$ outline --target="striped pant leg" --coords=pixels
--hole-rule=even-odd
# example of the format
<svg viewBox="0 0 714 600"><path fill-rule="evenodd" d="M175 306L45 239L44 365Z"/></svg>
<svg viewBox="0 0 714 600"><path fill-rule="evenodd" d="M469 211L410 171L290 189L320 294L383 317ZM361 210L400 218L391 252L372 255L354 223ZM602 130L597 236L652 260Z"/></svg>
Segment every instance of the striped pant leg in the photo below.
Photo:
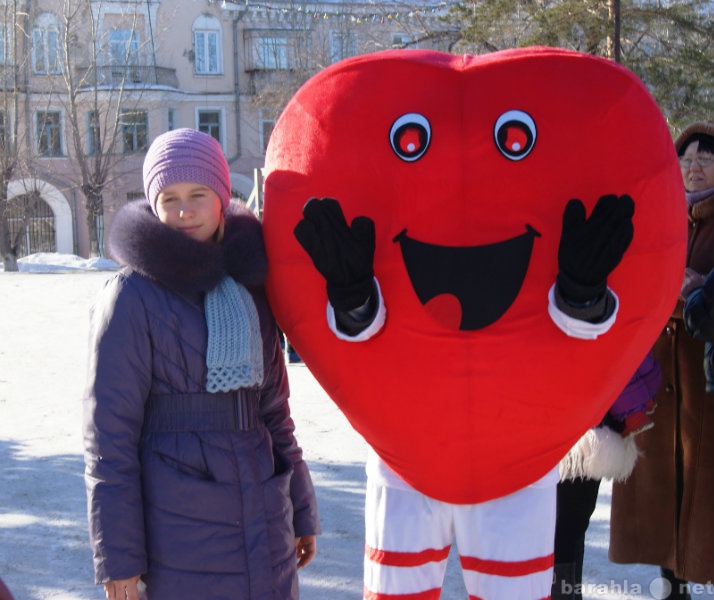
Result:
<svg viewBox="0 0 714 600"><path fill-rule="evenodd" d="M549 598L552 584L554 533L555 529L557 468L535 483L504 497L478 504L455 507L455 534L469 600L539 600Z"/></svg>
<svg viewBox="0 0 714 600"><path fill-rule="evenodd" d="M431 499L416 491L405 487L390 487L368 478L365 509L366 541L364 565L364 600L438 600L445 575L446 565L453 536L451 506Z"/></svg>

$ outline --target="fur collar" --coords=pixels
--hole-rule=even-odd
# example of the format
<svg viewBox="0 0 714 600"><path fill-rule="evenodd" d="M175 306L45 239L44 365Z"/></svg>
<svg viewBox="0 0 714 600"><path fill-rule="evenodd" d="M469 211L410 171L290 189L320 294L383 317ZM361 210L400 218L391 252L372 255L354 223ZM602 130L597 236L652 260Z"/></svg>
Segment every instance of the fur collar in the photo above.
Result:
<svg viewBox="0 0 714 600"><path fill-rule="evenodd" d="M224 239L220 244L198 242L164 225L153 213L145 199L128 203L119 210L113 219L108 237L108 252L121 264L127 266L144 276L180 293L204 292L215 288L226 273L247 288L263 285L267 270L267 261L263 244L261 224L251 212L237 202L232 202L226 211Z"/></svg>

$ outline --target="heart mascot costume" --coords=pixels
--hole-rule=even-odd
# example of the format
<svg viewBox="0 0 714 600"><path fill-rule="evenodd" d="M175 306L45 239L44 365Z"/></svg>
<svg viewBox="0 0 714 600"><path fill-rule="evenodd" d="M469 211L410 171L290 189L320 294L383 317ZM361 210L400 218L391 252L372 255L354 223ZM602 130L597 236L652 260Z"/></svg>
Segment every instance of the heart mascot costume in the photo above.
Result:
<svg viewBox="0 0 714 600"><path fill-rule="evenodd" d="M264 232L269 261L268 293L278 322L318 381L373 450L367 464L365 599L438 600L449 548L456 539L469 598L488 600L536 600L550 596L557 463L586 430L597 425L651 346L671 312L682 282L686 241L686 212L680 170L666 122L646 88L630 71L604 59L553 48L527 48L477 56L454 56L431 51L388 51L348 59L319 72L298 91L276 123L265 159Z"/></svg>

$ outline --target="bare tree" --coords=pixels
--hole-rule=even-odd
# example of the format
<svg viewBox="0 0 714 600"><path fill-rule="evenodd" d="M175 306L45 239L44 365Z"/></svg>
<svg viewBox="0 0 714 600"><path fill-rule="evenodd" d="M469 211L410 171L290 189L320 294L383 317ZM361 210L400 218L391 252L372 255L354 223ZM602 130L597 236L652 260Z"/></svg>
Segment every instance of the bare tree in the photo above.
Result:
<svg viewBox="0 0 714 600"><path fill-rule="evenodd" d="M104 3L96 0L63 0L62 55L62 89L57 91L63 103L70 136L72 154L78 169L79 179L76 183L84 196L90 256L100 256L103 252L102 241L104 206L103 193L112 178L120 175L120 164L124 158L123 150L129 142L134 150L143 151L148 143L148 135L142 117L144 113L136 108L143 87L154 73L150 68L141 64L138 29L140 17L135 8L116 18L113 29L103 22L106 18Z"/></svg>
<svg viewBox="0 0 714 600"><path fill-rule="evenodd" d="M22 145L19 133L20 113L20 96L23 90L25 80L23 76L22 63L24 56L22 49L25 42L26 20L27 15L23 2L18 0L10 0L3 3L2 8L0 51L2 58L0 62L0 90L2 106L0 106L0 249L5 271L17 271L18 248L27 213L23 206L18 206L8 197L9 185L15 175L21 168L22 158ZM22 225L16 226L18 218Z"/></svg>
<svg viewBox="0 0 714 600"><path fill-rule="evenodd" d="M275 119L300 86L318 71L342 59L387 49L425 47L446 49L458 35L458 28L450 26L425 7L425 2L403 1L325 5L307 10L303 2L280 2L281 10L266 11L267 25L255 30L246 49L249 55L247 69L251 83L249 92L253 104L261 108L265 116Z"/></svg>

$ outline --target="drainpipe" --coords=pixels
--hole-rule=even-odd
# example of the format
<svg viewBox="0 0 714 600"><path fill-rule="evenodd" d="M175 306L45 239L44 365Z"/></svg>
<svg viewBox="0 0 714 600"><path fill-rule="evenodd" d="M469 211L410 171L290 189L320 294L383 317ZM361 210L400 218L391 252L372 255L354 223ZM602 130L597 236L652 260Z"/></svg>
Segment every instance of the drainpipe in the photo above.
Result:
<svg viewBox="0 0 714 600"><path fill-rule="evenodd" d="M232 20L233 56L234 82L234 93L235 97L234 104L234 108L236 124L236 131L237 151L235 156L231 157L228 161L230 163L242 156L241 120L239 76L240 72L239 61L239 45L238 24L249 10L246 8L235 15Z"/></svg>
<svg viewBox="0 0 714 600"><path fill-rule="evenodd" d="M32 90L30 89L31 81L30 77L31 47L30 40L31 36L29 8L29 3L25 2L23 16L25 23L25 31L30 33L23 36L23 61L24 89L25 147L27 164L32 165L33 151L34 147L33 142L34 119L31 104L31 100ZM14 37L18 32L13 32ZM14 60L19 59L15 55ZM19 118L16 114L14 118Z"/></svg>

